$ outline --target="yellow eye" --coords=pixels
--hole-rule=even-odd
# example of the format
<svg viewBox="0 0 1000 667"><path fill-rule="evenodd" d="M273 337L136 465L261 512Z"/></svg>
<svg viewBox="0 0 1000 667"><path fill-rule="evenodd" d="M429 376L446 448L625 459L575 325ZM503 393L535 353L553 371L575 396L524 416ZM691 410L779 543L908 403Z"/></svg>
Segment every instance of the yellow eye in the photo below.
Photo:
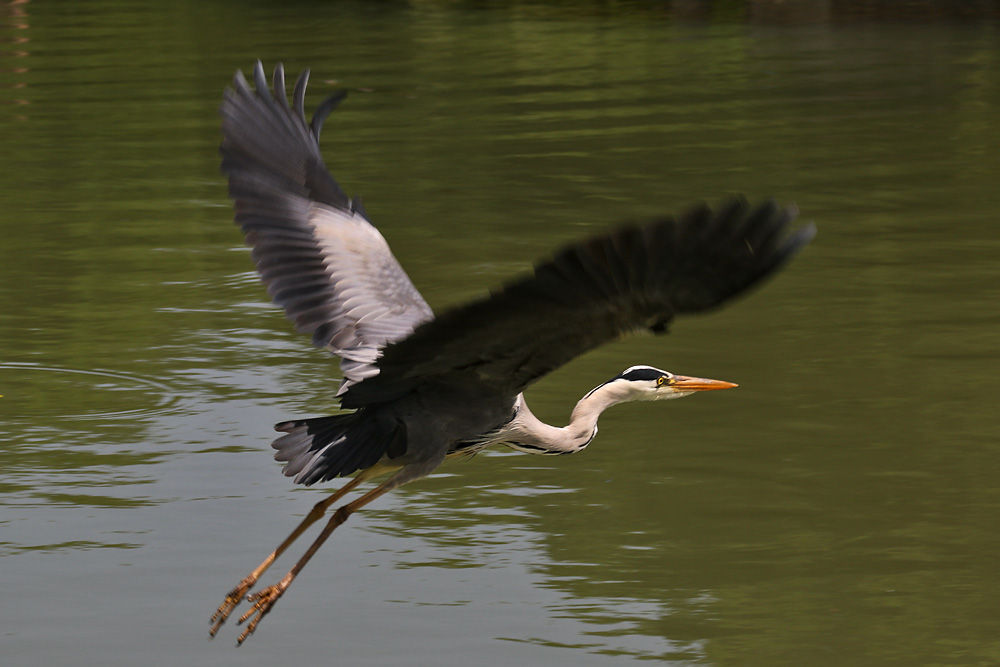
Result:
<svg viewBox="0 0 1000 667"><path fill-rule="evenodd" d="M667 380L666 376L661 376L657 378L656 383L656 387L660 387L666 384Z"/></svg>

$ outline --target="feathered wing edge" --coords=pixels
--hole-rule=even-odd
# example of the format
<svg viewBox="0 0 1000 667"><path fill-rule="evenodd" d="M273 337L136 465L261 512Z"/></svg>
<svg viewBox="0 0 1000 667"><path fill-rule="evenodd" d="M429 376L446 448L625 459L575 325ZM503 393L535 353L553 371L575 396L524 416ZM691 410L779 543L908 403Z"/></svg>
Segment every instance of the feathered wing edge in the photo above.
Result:
<svg viewBox="0 0 1000 667"><path fill-rule="evenodd" d="M220 113L223 119L222 170L230 176L230 194L236 200L238 195L247 199L247 203L266 203L277 197L295 195L348 212L353 210L352 201L326 170L318 145L319 132L326 117L346 95L346 91L335 92L323 103L310 124L305 120L304 99L310 71L304 70L295 83L292 106L285 95L284 69L281 65L276 66L273 76L273 90L269 87L261 62L257 61L254 68L255 93L240 70L235 73L232 88L225 91Z"/></svg>
<svg viewBox="0 0 1000 667"><path fill-rule="evenodd" d="M284 72L280 63L274 70L272 89L268 84L260 61L254 66L254 91L239 70L235 75L232 88L226 90L220 112L223 119L222 169L229 177L230 196L235 200L236 220L245 234L258 270L273 300L284 309L299 331L312 335L314 343L341 357L342 389L379 372L374 363L385 343L409 335L417 325L434 315L401 267L380 233L366 218L357 199L350 200L326 169L317 143L324 120L347 94L340 90L326 99L307 123L304 108L308 69L301 74L294 87L291 105L286 97Z"/></svg>

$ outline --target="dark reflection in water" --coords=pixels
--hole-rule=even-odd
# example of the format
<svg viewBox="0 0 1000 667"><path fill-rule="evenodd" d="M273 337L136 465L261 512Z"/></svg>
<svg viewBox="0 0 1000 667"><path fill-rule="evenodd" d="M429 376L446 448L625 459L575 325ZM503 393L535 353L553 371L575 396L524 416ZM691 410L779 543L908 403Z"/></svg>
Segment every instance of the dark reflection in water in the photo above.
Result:
<svg viewBox="0 0 1000 667"><path fill-rule="evenodd" d="M0 12L0 249L0 527L0 561L9 603L0 612L0 650L10 664L274 664L289 658L356 665L605 664L647 659L684 664L985 664L998 661L996 427L1000 235L994 222L1000 203L1000 64L995 23L938 21L948 11L995 11L994 3L920 3L936 20L913 20L915 3L898 3L904 22L877 3L743 3L426 5L177 3L170 5L95 2L73 7L15 1ZM317 500L318 491L293 490L269 457L270 424L287 417L332 409L336 363L297 335L266 300L238 238L217 166L218 96L234 70L257 59L313 68L312 102L338 85L353 91L324 131L328 162L349 191L357 193L435 309L480 294L569 239L736 191L796 202L821 235L792 268L751 298L716 315L679 323L670 338L628 340L589 355L537 385L530 399L540 417L560 423L582 393L635 362L739 382L740 390L666 405L621 406L605 415L595 444L578 456L541 459L497 451L451 466L357 517L314 562L245 650L202 640L217 599Z"/></svg>

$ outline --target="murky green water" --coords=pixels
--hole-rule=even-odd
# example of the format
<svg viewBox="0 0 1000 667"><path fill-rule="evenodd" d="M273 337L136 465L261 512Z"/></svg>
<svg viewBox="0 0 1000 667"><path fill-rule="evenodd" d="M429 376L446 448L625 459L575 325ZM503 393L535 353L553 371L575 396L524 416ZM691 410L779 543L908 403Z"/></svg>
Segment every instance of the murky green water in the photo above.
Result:
<svg viewBox="0 0 1000 667"><path fill-rule="evenodd" d="M341 664L346 665L605 665L647 660L705 665L988 664L1000 662L998 378L1000 351L1000 31L995 23L786 25L675 22L665 12L520 4L506 10L349 4L183 2L160 6L122 2L4 3L0 19L0 503L0 656L11 665ZM358 192L413 279L436 309L481 293L569 239L736 191L794 202L821 230L815 244L773 284L718 315L678 323L669 339L636 339L598 350L542 382L529 396L537 415L559 422L582 393L635 362L737 381L741 389L667 404L621 406L603 417L599 439L583 454L552 459L498 452L448 466L358 515L324 548L244 649L234 650L235 628L207 642L208 617L226 593L322 494L291 487L269 455L270 425L288 416L322 414L333 406L335 363L293 332L256 283L217 170L218 100L233 71L257 59L313 68L312 103L338 84L356 90L323 131L328 162L349 192Z"/></svg>

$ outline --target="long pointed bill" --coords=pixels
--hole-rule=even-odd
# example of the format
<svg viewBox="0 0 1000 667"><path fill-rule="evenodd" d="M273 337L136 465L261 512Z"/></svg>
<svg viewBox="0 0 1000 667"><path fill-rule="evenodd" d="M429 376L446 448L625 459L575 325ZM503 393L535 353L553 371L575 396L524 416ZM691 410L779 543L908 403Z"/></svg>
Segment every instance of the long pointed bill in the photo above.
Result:
<svg viewBox="0 0 1000 667"><path fill-rule="evenodd" d="M703 391L733 388L739 386L734 383L718 380L677 375L674 375L670 384L671 388L681 391Z"/></svg>

